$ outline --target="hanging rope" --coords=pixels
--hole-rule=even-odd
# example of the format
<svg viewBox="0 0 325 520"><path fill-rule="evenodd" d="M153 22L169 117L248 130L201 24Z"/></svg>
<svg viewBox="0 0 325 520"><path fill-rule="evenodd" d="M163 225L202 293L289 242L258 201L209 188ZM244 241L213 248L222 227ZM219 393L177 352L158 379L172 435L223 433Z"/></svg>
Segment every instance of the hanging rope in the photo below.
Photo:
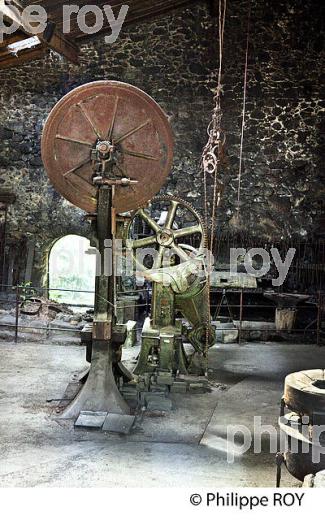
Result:
<svg viewBox="0 0 325 520"><path fill-rule="evenodd" d="M223 93L222 83L223 57L226 10L227 5L226 0L219 0L219 63L217 85L215 92L214 99L215 106L212 114L212 118L207 130L208 136L208 141L203 151L202 158L202 163L204 178L204 202L205 220L207 231L210 227L210 254L213 254L214 239L214 235L216 223L216 212L220 202L220 197L223 185L218 177L219 171L219 167L223 154L223 149L225 142L225 137L221 127L222 120L221 97ZM210 324L211 320L210 313L210 304L211 270L212 266L209 258L208 260L207 273L207 281L208 315L206 321L206 342L204 354L206 376L208 373L208 352L210 344ZM210 175L213 179L213 198L211 216L209 219L208 202L208 178Z"/></svg>
<svg viewBox="0 0 325 520"><path fill-rule="evenodd" d="M217 85L214 98L215 106L212 115L212 119L208 127L208 141L203 151L202 162L204 176L205 217L207 229L210 229L210 250L213 251L216 210L220 200L220 195L222 188L222 183L218 178L219 166L223 153L223 149L225 142L225 137L221 125L222 120L221 97L223 93L223 87L221 82L222 78L224 39L226 11L226 0L219 0L219 63ZM208 193L207 184L209 175L213 177L213 199L211 217L209 220L208 211Z"/></svg>
<svg viewBox="0 0 325 520"><path fill-rule="evenodd" d="M252 2L250 0L248 14L247 31L246 48L245 67L244 76L243 99L242 121L241 132L240 150L239 163L238 182L237 203L237 216L239 221L240 205L241 187L243 164L243 155L244 135L245 131L246 111L247 89L248 65L249 46L250 32L251 10L251 6Z"/></svg>

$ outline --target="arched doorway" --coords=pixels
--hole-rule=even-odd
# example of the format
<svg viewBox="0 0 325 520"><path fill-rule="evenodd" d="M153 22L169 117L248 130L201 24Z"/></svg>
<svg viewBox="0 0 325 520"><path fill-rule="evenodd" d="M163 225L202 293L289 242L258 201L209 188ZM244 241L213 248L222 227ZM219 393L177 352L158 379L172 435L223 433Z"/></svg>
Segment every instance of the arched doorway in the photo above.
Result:
<svg viewBox="0 0 325 520"><path fill-rule="evenodd" d="M90 252L90 243L87 238L76 235L68 235L61 238L55 242L51 249L49 257L49 297L56 301L69 304L91 306L94 302L94 298L96 267L96 255ZM96 251L92 248L92 252Z"/></svg>

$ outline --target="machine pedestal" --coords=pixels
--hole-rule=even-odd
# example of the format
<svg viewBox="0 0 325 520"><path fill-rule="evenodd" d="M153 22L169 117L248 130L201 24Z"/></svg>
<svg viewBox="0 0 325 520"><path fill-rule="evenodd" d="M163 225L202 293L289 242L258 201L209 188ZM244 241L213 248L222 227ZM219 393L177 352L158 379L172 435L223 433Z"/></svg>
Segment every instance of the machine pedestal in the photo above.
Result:
<svg viewBox="0 0 325 520"><path fill-rule="evenodd" d="M113 369L112 349L108 348L107 341L94 341L93 343L92 362L87 379L83 387L79 393L69 406L57 417L60 419L77 419L80 413L84 411L103 412L119 414L130 414L129 408L119 391L116 384Z"/></svg>
<svg viewBox="0 0 325 520"><path fill-rule="evenodd" d="M153 328L151 319L147 318L144 324L142 335L142 344L137 365L134 371L135 374L140 375L147 373L154 373L157 369L168 370L174 373L178 372L182 374L187 374L187 361L182 342L182 323L176 321L175 325L172 325L158 329Z"/></svg>

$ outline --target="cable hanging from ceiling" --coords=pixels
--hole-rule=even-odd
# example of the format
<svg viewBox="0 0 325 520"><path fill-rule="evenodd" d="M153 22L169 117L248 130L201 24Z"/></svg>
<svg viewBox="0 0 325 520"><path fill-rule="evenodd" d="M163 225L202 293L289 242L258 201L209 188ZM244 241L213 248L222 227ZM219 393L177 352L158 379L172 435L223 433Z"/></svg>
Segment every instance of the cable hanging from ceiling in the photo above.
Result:
<svg viewBox="0 0 325 520"><path fill-rule="evenodd" d="M211 121L208 127L208 141L203 151L202 158L202 163L204 178L204 205L206 226L210 231L210 250L213 252L216 210L220 202L220 198L223 186L222 181L218 178L219 172L219 167L223 154L223 150L225 143L225 136L221 126L223 113L222 115L221 99L223 92L222 78L223 64L224 37L227 5L227 0L219 0L219 21L218 25L219 35L219 64L217 82L217 86L215 90L214 101L214 107ZM213 181L213 197L211 214L209 217L208 190L208 177L212 177Z"/></svg>
<svg viewBox="0 0 325 520"><path fill-rule="evenodd" d="M227 0L219 0L219 18L218 22L219 40L219 65L218 70L217 85L214 96L214 107L211 121L207 129L208 137L208 141L202 153L202 164L204 179L204 200L205 222L207 230L210 230L210 243L208 244L211 254L213 253L216 212L219 205L223 185L219 177L219 167L223 154L223 150L225 143L225 136L221 126L222 118L221 98L223 93L222 79L224 40ZM204 352L206 375L208 375L209 328L210 320L210 303L211 271L213 265L210 258L207 258L208 314L206 320L206 339ZM208 178L212 177L213 193L211 214L209 217L208 192Z"/></svg>
<svg viewBox="0 0 325 520"><path fill-rule="evenodd" d="M246 47L245 62L244 74L243 97L242 119L241 130L240 150L239 159L238 184L237 193L237 207L236 220L239 225L240 213L241 191L242 184L243 162L244 137L246 125L246 112L247 94L248 72L249 43L250 39L251 12L252 1L250 0L249 3L248 15L247 26Z"/></svg>

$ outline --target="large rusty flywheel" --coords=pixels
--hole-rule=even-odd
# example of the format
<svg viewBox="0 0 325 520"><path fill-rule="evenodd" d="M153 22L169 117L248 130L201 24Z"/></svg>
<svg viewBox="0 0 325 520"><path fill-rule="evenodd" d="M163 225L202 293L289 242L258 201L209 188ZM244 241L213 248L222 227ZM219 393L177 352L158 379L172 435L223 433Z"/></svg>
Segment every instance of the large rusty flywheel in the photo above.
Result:
<svg viewBox="0 0 325 520"><path fill-rule="evenodd" d="M97 197L97 188L93 183L94 170L93 165L94 153L101 147L110 146L114 148L115 158L112 168L115 178L128 178L138 182L127 187L115 186L114 205L118 212L124 212L143 207L162 187L171 169L173 156L173 137L168 120L164 112L152 98L134 86L114 81L98 81L78 87L60 100L51 112L45 125L42 140L42 158L51 183L61 195L73 204L90 213L96 211Z"/></svg>

